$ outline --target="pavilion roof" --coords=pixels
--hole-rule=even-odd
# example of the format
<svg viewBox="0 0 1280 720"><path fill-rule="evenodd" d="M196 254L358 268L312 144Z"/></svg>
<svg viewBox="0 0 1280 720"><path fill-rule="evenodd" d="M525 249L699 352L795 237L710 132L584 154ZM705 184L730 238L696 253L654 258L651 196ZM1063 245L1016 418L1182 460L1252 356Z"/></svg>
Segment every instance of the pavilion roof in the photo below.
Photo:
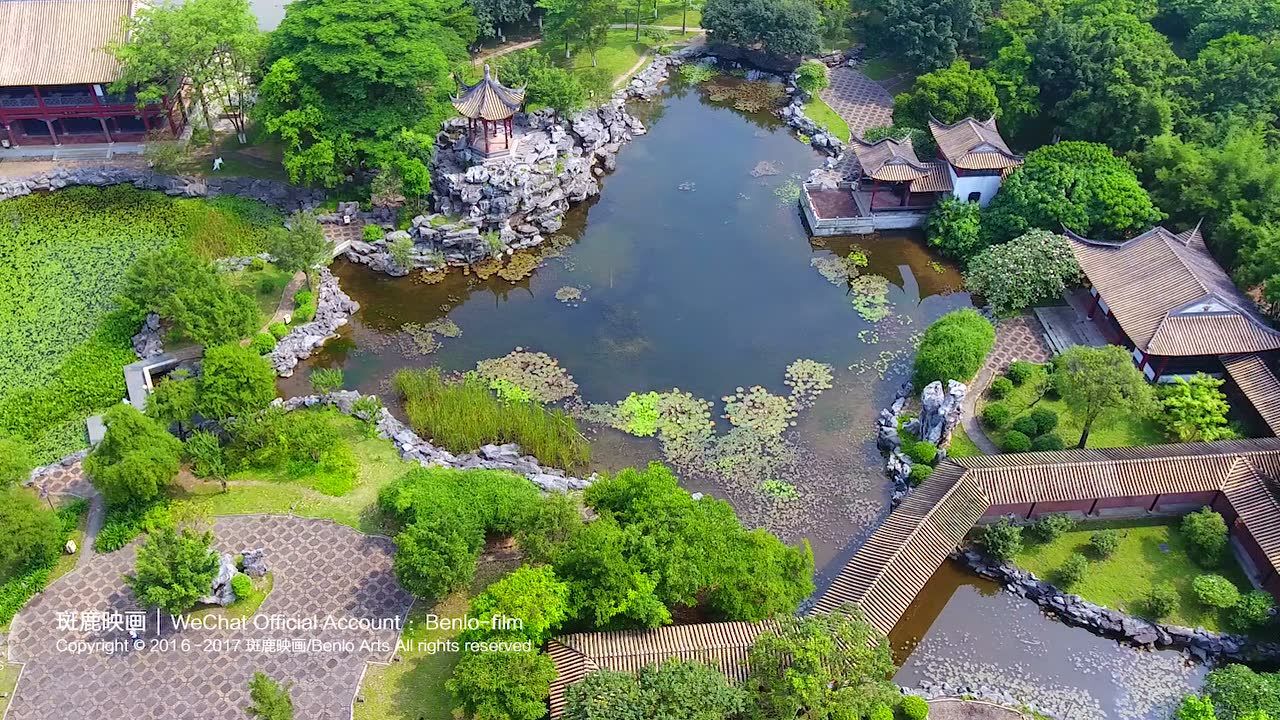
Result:
<svg viewBox="0 0 1280 720"><path fill-rule="evenodd" d="M976 170L1004 170L1022 165L1022 157L1012 152L998 131L994 115L984 122L969 117L952 124L945 124L930 116L929 127L942 157L953 166L963 169Z"/></svg>
<svg viewBox="0 0 1280 720"><path fill-rule="evenodd" d="M1220 359L1231 378L1257 411L1273 434L1280 435L1280 380L1259 354L1246 354L1244 355L1225 356Z"/></svg>
<svg viewBox="0 0 1280 720"><path fill-rule="evenodd" d="M911 182L928 176L931 171L929 164L921 162L914 151L910 137L900 139L884 138L871 144L857 138L852 138L851 147L861 167L863 176L883 182Z"/></svg>
<svg viewBox="0 0 1280 720"><path fill-rule="evenodd" d="M1280 350L1280 333L1267 324L1249 298L1240 291L1210 254L1197 228L1177 235L1159 226L1120 244L1092 241L1066 231L1075 255L1084 272L1130 340L1142 351L1164 356L1222 355Z"/></svg>
<svg viewBox="0 0 1280 720"><path fill-rule="evenodd" d="M484 77L476 84L469 86L463 85L458 96L452 99L453 106L463 117L495 121L510 118L521 109L525 96L525 90L509 88L501 84L486 64L484 71Z"/></svg>
<svg viewBox="0 0 1280 720"><path fill-rule="evenodd" d="M133 0L0 0L0 86L110 83L119 78L119 64L105 48L109 43L123 41L126 33L126 22L133 12Z"/></svg>

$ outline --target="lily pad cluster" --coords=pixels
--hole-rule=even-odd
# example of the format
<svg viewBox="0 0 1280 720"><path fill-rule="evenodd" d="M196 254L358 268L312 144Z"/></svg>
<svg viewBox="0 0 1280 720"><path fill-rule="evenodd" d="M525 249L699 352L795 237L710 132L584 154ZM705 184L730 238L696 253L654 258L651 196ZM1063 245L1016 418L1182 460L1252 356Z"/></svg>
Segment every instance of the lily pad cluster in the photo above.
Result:
<svg viewBox="0 0 1280 720"><path fill-rule="evenodd" d="M563 286L555 292L554 297L559 301L571 307L576 307L584 301L584 294L581 288L570 286Z"/></svg>
<svg viewBox="0 0 1280 720"><path fill-rule="evenodd" d="M869 322L875 323L885 319L891 314L888 299L888 291L889 283L887 279L879 275L870 274L857 276L850 283L850 287L854 294L852 302L859 315Z"/></svg>
<svg viewBox="0 0 1280 720"><path fill-rule="evenodd" d="M401 349L407 357L418 357L431 354L440 348L442 338L450 339L459 337L462 333L461 328L452 320L446 317L427 323L406 323L400 326L401 335L398 341Z"/></svg>
<svg viewBox="0 0 1280 720"><path fill-rule="evenodd" d="M517 346L514 351L502 357L477 362L477 374L491 382L501 379L511 383L529 393L533 398L542 403L556 402L575 395L578 388L571 375L553 358L545 353L527 351Z"/></svg>
<svg viewBox="0 0 1280 720"><path fill-rule="evenodd" d="M510 256L506 264L497 270L497 275L509 282L516 283L530 276L540 263L539 259L535 254L528 252L517 252Z"/></svg>
<svg viewBox="0 0 1280 720"><path fill-rule="evenodd" d="M832 366L809 359L800 359L789 365L786 371L786 384L791 387L790 400L793 408L799 409L810 406L822 392L832 387L833 381Z"/></svg>
<svg viewBox="0 0 1280 720"><path fill-rule="evenodd" d="M713 102L728 102L736 109L743 112L758 112L772 108L780 104L786 94L785 88L779 83L760 81L748 81L729 76L722 76L705 83L709 99Z"/></svg>

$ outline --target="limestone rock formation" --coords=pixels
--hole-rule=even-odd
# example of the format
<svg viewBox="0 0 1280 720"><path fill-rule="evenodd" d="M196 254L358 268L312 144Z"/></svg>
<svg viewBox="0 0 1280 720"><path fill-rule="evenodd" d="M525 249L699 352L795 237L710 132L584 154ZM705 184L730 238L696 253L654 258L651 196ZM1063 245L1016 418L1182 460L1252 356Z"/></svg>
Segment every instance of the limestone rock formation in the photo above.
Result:
<svg viewBox="0 0 1280 720"><path fill-rule="evenodd" d="M231 581L237 571L234 557L229 553L220 553L219 558L219 565L218 572L212 582L209 595L199 598L198 602L202 604L228 606L237 599L231 585Z"/></svg>
<svg viewBox="0 0 1280 720"><path fill-rule="evenodd" d="M342 291L335 276L327 268L319 270L319 281L316 293L317 307L315 317L311 321L292 328L288 334L278 342L275 348L267 357L280 377L290 377L295 367L302 359L306 359L341 327L347 323L351 315L359 309L359 305Z"/></svg>

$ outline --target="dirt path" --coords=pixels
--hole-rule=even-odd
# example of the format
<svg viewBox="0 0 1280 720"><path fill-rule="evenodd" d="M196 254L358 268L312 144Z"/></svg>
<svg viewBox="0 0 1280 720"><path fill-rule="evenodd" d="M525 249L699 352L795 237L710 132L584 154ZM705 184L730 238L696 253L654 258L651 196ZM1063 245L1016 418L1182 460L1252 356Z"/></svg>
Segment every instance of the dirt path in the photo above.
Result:
<svg viewBox="0 0 1280 720"><path fill-rule="evenodd" d="M511 44L483 51L472 58L473 65L479 65L491 59L503 56L507 54L539 45L543 41L540 39L530 40Z"/></svg>

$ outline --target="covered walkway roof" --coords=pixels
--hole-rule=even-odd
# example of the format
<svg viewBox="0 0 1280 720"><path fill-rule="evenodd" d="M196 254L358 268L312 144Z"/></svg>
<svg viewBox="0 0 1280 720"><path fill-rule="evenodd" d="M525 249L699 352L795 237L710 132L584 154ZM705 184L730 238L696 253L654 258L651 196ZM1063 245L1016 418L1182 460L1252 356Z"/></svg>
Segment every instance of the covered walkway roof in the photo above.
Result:
<svg viewBox="0 0 1280 720"><path fill-rule="evenodd" d="M52 85L109 83L119 79L119 64L105 48L109 43L125 40L127 22L134 8L132 0L0 0L0 86Z"/></svg>

